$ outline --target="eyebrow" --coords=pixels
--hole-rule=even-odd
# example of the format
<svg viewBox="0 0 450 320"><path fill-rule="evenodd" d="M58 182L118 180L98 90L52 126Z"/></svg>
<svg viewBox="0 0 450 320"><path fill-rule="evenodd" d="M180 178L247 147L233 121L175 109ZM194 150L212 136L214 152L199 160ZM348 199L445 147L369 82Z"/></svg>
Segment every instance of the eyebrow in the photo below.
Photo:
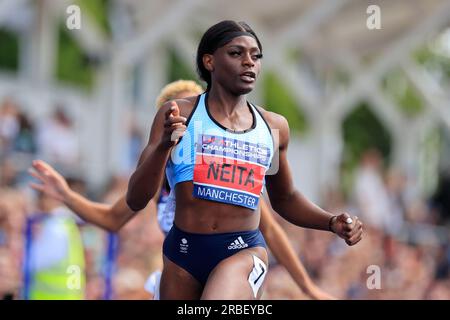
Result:
<svg viewBox="0 0 450 320"><path fill-rule="evenodd" d="M240 45L229 45L228 48L237 47L235 48L241 49L243 50L247 48L247 47ZM257 47L252 47L248 50L251 50L249 51L256 50L260 51L259 47L255 46Z"/></svg>

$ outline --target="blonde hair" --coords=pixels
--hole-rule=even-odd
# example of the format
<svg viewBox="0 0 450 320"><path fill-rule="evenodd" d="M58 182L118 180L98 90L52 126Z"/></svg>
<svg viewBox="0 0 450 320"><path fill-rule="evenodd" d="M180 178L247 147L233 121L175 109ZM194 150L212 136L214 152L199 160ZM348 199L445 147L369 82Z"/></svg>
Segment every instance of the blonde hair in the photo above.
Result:
<svg viewBox="0 0 450 320"><path fill-rule="evenodd" d="M203 92L205 90L201 86L194 81L190 80L180 80L169 83L165 86L161 91L156 101L156 105L158 109L166 102L173 99L181 93L186 92L192 92L192 95L197 95Z"/></svg>

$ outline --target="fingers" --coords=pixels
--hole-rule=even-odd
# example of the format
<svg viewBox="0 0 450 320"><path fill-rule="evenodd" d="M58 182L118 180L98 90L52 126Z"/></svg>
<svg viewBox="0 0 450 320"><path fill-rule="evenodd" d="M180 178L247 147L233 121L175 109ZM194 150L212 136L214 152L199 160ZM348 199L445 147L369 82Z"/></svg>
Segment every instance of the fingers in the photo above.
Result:
<svg viewBox="0 0 450 320"><path fill-rule="evenodd" d="M176 141L185 133L181 134L186 130L185 124L187 120L185 117L180 117L180 112L178 106L175 101L172 101L170 108L166 111L165 115L165 119L164 126L167 135L171 137L171 141ZM181 131L174 132L175 129Z"/></svg>
<svg viewBox="0 0 450 320"><path fill-rule="evenodd" d="M34 169L28 168L28 173L33 177L37 179L43 183L55 183L59 180L58 179L57 173L49 171L49 170L41 168L36 168L37 171L33 170Z"/></svg>
<svg viewBox="0 0 450 320"><path fill-rule="evenodd" d="M44 186L40 184L34 183L29 183L29 186L33 189L40 192L44 192Z"/></svg>
<svg viewBox="0 0 450 320"><path fill-rule="evenodd" d="M165 118L166 120L170 118L171 117L176 117L180 116L180 113L179 108L176 102L175 101L171 101L170 103L171 105L169 109L165 112Z"/></svg>
<svg viewBox="0 0 450 320"><path fill-rule="evenodd" d="M360 231L362 231L362 226L363 226L362 222L357 218L359 217L354 216L353 221L354 219L354 224L352 226L351 236L356 233Z"/></svg>
<svg viewBox="0 0 450 320"><path fill-rule="evenodd" d="M36 183L29 183L28 185L33 189L41 193L54 199L59 201L64 202L65 200L64 196L60 193L56 192L48 187L48 186Z"/></svg>
<svg viewBox="0 0 450 320"><path fill-rule="evenodd" d="M172 111L172 115L175 117L176 117L180 115L180 111L178 106L176 102L177 101L173 101L171 102L172 106L171 107Z"/></svg>
<svg viewBox="0 0 450 320"><path fill-rule="evenodd" d="M41 179L43 175L46 178L50 178L58 174L50 165L45 162L41 160L35 160L32 162L32 166L36 171L37 173L41 175ZM36 176L31 173L31 171L29 171L32 176L37 178Z"/></svg>
<svg viewBox="0 0 450 320"><path fill-rule="evenodd" d="M362 238L362 227L363 225L356 215L352 219L346 212L338 216L339 225L338 234L345 240L348 245L352 246L359 242Z"/></svg>
<svg viewBox="0 0 450 320"><path fill-rule="evenodd" d="M352 242L353 241L347 240L346 241L347 245L352 246L356 245L357 243L361 241L362 237L361 237L356 240Z"/></svg>
<svg viewBox="0 0 450 320"><path fill-rule="evenodd" d="M361 229L357 231L354 235L350 237L347 241L352 244L357 243L360 239L361 241L362 235L362 229Z"/></svg>
<svg viewBox="0 0 450 320"><path fill-rule="evenodd" d="M33 160L32 165L36 170L40 172L49 171L54 171L52 167L47 163L45 161L39 160Z"/></svg>
<svg viewBox="0 0 450 320"><path fill-rule="evenodd" d="M181 125L177 126L173 126L166 128L165 129L166 134L172 138L172 137L176 136L180 136L180 137L184 135L186 131L187 127L184 125Z"/></svg>
<svg viewBox="0 0 450 320"><path fill-rule="evenodd" d="M165 115L165 119L168 119L175 110L174 106L172 104L170 108L166 110Z"/></svg>
<svg viewBox="0 0 450 320"><path fill-rule="evenodd" d="M346 224L344 227L344 231L348 233L352 233L356 232L358 228L362 226L362 224L357 216L355 216L352 218L348 217L346 223Z"/></svg>
<svg viewBox="0 0 450 320"><path fill-rule="evenodd" d="M361 221L355 216L354 219L355 224L351 232L348 233L346 239L346 243L351 246L356 244L357 243L362 239L363 229L363 225Z"/></svg>
<svg viewBox="0 0 450 320"><path fill-rule="evenodd" d="M174 116L165 120L164 125L165 128L176 126L178 126L185 125L185 124L187 120L185 117L178 116Z"/></svg>
<svg viewBox="0 0 450 320"><path fill-rule="evenodd" d="M33 177L37 179L43 183L45 183L45 181L43 177L42 178L41 174L35 171L30 168L29 167L28 172L32 177Z"/></svg>
<svg viewBox="0 0 450 320"><path fill-rule="evenodd" d="M176 129L172 132L171 137L171 141L173 142L177 142L186 132L185 128L183 129Z"/></svg>
<svg viewBox="0 0 450 320"><path fill-rule="evenodd" d="M54 181L58 180L59 179L64 179L60 174L59 172L55 170L52 166L44 161L40 160L33 160L32 165L33 168L42 175Z"/></svg>
<svg viewBox="0 0 450 320"><path fill-rule="evenodd" d="M353 218L352 220L350 216L346 213L344 213L340 215L339 214L338 219L341 225L343 225L343 232L346 233L351 232L353 228L354 224Z"/></svg>
<svg viewBox="0 0 450 320"><path fill-rule="evenodd" d="M32 168L36 170L37 172L41 173L45 170L44 167L44 166L40 160L33 160L32 164ZM30 175L31 173L30 169L29 169Z"/></svg>
<svg viewBox="0 0 450 320"><path fill-rule="evenodd" d="M347 222L347 219L351 218L350 217L350 215L346 213L344 213L340 215L339 218L343 221Z"/></svg>
<svg viewBox="0 0 450 320"><path fill-rule="evenodd" d="M185 124L187 120L186 118L179 115L179 110L177 104L174 102L172 102L172 106L170 108L166 113L166 119L164 125L166 133L170 138L171 141L176 143L185 133L187 128Z"/></svg>
<svg viewBox="0 0 450 320"><path fill-rule="evenodd" d="M39 180L43 185L55 187L55 186L64 187L66 183L64 177L63 177L49 165L43 161L39 160L34 160L32 164L33 168L29 168L28 173L33 177Z"/></svg>
<svg viewBox="0 0 450 320"><path fill-rule="evenodd" d="M346 222L343 227L344 232L349 233L351 233L353 231L355 223L353 220L351 224L350 222L350 224Z"/></svg>
<svg viewBox="0 0 450 320"><path fill-rule="evenodd" d="M185 135L187 127L186 126L187 118L180 116L180 111L178 106L175 101L171 101L170 106L165 113L164 130L164 141L168 141L170 137L170 144L167 144L171 146L178 143L179 139Z"/></svg>
<svg viewBox="0 0 450 320"><path fill-rule="evenodd" d="M350 225L348 225L348 228L346 233L348 237L349 238L353 236L356 233L362 228L362 224L359 219L355 216L353 219L353 223Z"/></svg>

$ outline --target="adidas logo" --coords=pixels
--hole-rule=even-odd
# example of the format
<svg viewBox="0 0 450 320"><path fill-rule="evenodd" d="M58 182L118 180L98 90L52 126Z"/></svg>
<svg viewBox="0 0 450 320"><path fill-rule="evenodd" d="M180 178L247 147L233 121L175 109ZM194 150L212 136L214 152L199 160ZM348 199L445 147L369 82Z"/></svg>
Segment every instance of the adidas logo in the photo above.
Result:
<svg viewBox="0 0 450 320"><path fill-rule="evenodd" d="M233 249L242 249L248 247L248 244L244 242L241 236L240 236L228 246L228 249L232 250Z"/></svg>

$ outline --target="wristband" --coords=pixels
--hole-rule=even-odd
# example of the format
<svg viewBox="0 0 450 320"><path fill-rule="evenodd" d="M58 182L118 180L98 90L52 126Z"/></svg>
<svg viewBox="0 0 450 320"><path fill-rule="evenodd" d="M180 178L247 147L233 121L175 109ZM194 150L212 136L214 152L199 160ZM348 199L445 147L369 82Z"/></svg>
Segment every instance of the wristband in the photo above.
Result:
<svg viewBox="0 0 450 320"><path fill-rule="evenodd" d="M329 231L330 231L334 233L334 230L333 232L332 227L333 219L338 217L335 215L333 216L329 219L328 227Z"/></svg>

